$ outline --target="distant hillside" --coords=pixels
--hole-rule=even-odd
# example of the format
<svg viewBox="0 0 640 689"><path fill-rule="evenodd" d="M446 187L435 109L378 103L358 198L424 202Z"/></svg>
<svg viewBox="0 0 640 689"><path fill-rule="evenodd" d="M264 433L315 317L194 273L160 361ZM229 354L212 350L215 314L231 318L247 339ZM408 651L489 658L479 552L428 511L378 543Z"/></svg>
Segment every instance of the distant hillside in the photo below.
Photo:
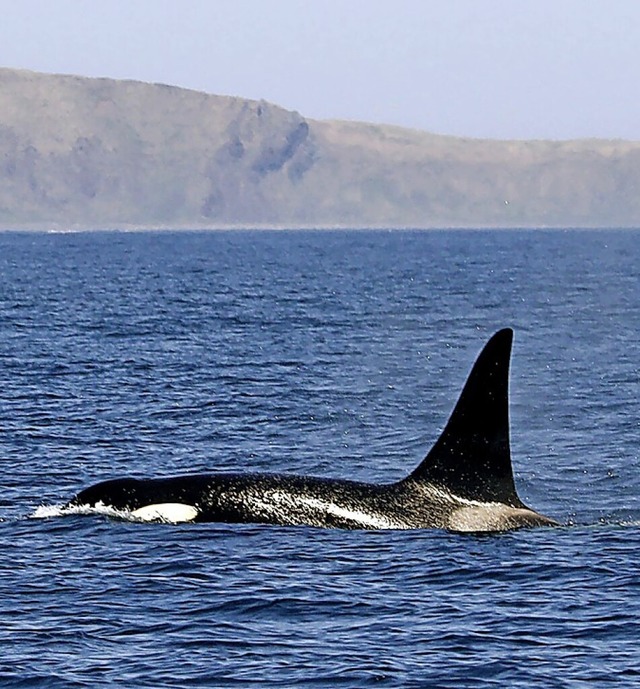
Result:
<svg viewBox="0 0 640 689"><path fill-rule="evenodd" d="M269 103L206 94L165 85L34 73L0 68L0 227L20 227L56 224L82 226L223 226L227 225L475 227L482 226L640 226L640 142L590 140L563 142L539 141L497 141L454 138L383 125L310 120Z"/></svg>

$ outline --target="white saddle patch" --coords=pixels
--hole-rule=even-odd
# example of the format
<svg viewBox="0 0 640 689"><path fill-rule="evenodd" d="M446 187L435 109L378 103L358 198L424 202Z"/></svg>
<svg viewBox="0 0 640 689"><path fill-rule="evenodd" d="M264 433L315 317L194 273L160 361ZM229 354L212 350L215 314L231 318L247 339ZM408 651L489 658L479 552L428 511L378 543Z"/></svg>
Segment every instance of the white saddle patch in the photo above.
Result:
<svg viewBox="0 0 640 689"><path fill-rule="evenodd" d="M515 508L499 503L473 503L473 501L466 501L467 505L456 510L449 516L448 527L452 531L467 532L503 531L529 526L539 526L557 524L556 522L527 508Z"/></svg>
<svg viewBox="0 0 640 689"><path fill-rule="evenodd" d="M142 521L158 521L172 523L177 523L193 521L198 513L198 509L191 505L180 503L158 503L144 506L135 510L131 513L133 517Z"/></svg>

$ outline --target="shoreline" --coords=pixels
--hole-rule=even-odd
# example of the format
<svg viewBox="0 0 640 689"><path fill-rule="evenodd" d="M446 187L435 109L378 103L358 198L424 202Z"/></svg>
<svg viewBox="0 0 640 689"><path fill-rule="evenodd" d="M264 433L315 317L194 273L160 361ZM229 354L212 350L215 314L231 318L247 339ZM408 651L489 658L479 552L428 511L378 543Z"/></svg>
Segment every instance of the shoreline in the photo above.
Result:
<svg viewBox="0 0 640 689"><path fill-rule="evenodd" d="M454 225L420 226L398 225L328 225L263 224L179 225L108 224L104 225L95 224L77 224L66 226L58 223L44 224L39 223L31 225L0 225L0 233L66 234L81 233L126 233L203 232L239 232L243 231L260 232L424 232L523 231L640 231L640 226L632 225L516 225L512 226L502 225Z"/></svg>

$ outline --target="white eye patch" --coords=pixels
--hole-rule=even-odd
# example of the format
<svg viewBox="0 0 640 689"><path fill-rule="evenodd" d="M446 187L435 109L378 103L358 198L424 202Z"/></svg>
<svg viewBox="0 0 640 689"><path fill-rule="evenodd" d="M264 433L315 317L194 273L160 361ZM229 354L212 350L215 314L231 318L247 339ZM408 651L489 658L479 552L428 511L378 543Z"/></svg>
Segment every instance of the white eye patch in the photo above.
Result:
<svg viewBox="0 0 640 689"><path fill-rule="evenodd" d="M133 517L142 521L156 521L172 523L177 523L193 521L199 512L194 506L180 503L158 503L144 506L135 510L131 513Z"/></svg>

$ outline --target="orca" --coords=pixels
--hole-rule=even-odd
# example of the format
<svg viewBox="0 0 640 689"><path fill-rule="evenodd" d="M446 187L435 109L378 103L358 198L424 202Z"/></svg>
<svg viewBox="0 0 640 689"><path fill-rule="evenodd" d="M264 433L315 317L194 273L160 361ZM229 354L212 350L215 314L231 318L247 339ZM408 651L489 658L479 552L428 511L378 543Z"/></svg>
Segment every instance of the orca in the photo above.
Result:
<svg viewBox="0 0 640 689"><path fill-rule="evenodd" d="M437 528L457 532L505 531L519 528L558 525L557 521L531 510L520 500L515 486L510 453L508 381L513 331L506 327L493 335L478 356L444 430L419 466L405 478L386 484L272 473L211 473L146 479L120 478L105 481L83 490L64 507L70 508L107 507L142 521L255 523L350 529L414 529Z"/></svg>

